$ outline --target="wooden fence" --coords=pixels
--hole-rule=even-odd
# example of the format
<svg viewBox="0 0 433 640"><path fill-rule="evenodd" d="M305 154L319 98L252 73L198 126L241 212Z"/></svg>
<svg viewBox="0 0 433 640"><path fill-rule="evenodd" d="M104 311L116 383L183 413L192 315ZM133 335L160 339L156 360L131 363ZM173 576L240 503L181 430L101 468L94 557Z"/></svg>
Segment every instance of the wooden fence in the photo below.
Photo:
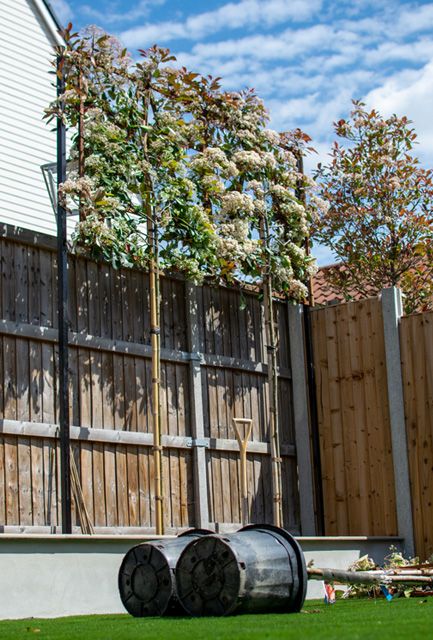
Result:
<svg viewBox="0 0 433 640"><path fill-rule="evenodd" d="M312 322L324 503L325 533L329 535L402 535L401 527L406 523L412 528L416 552L424 561L433 551L433 312L393 318L396 328L394 344L391 335L386 336L383 302L378 298L313 309ZM407 494L411 494L408 507L403 505L407 499L404 488L405 458L408 462ZM394 353L395 370L390 371L390 352ZM399 411L404 433L394 436L399 426Z"/></svg>
<svg viewBox="0 0 433 640"><path fill-rule="evenodd" d="M382 313L379 299L369 299L363 301L315 309L312 313L312 324L314 340L314 358L316 375L322 474L325 509L325 532L329 535L397 535L393 462L392 458Z"/></svg>
<svg viewBox="0 0 433 640"><path fill-rule="evenodd" d="M219 527L240 523L239 456L231 425L231 417L253 417L254 425L248 456L249 505L251 522L271 522L272 506L269 438L267 427L267 372L261 306L253 294L245 293L246 307L241 311L239 292L223 288L193 287L179 279L165 277L162 281L162 427L164 452L163 469L166 532L197 525ZM154 525L152 439L150 407L150 345L147 274L136 270L116 269L71 255L69 263L70 384L71 437L86 504L97 531L151 531ZM58 419L56 265L55 244L48 238L3 226L0 241L0 362L2 383L0 393L0 524L4 530L42 530L58 527L60 518ZM277 302L284 524L291 531L300 532L298 482L293 421L291 371L287 304ZM73 522L80 525L74 506Z"/></svg>
<svg viewBox="0 0 433 640"><path fill-rule="evenodd" d="M411 484L412 504L416 550L423 560L433 555L433 312L417 314L402 318L400 335L407 435Z"/></svg>

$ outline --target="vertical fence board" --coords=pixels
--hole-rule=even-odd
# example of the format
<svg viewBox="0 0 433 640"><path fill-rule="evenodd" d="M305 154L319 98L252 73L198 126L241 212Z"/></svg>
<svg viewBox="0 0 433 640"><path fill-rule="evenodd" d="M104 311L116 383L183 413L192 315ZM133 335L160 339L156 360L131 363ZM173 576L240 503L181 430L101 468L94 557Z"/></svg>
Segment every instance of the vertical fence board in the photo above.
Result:
<svg viewBox="0 0 433 640"><path fill-rule="evenodd" d="M17 488L19 492L19 522L23 525L32 525L32 495L31 472L31 455L30 438L18 438L18 467Z"/></svg>
<svg viewBox="0 0 433 640"><path fill-rule="evenodd" d="M44 463L43 456L43 440L34 438L31 442L31 488L32 510L32 525L45 525L44 510L44 504L45 504L43 468Z"/></svg>
<svg viewBox="0 0 433 640"><path fill-rule="evenodd" d="M19 502L18 479L18 453L17 438L9 436L4 438L5 475L5 480L6 492L5 499L6 511L5 524L15 524L19 522Z"/></svg>
<svg viewBox="0 0 433 640"><path fill-rule="evenodd" d="M92 479L93 507L93 514L94 518L92 522L95 526L101 527L106 526L106 517L107 509L105 491L105 484L104 479L105 475L104 470L104 448L103 444L97 443L93 443L92 450L92 469L93 475Z"/></svg>
<svg viewBox="0 0 433 640"><path fill-rule="evenodd" d="M105 517L107 526L114 527L118 525L117 498L117 486L116 463L116 447L113 445L104 445L104 490L106 509Z"/></svg>

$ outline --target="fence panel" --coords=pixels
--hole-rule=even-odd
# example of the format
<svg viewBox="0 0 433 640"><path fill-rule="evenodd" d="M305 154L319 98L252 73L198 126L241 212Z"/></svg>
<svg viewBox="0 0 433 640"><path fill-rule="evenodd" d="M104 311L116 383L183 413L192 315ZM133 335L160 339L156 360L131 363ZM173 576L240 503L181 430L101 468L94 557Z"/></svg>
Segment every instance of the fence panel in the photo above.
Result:
<svg viewBox="0 0 433 640"><path fill-rule="evenodd" d="M433 388L433 312L403 317L401 321L400 337L407 437L409 460L414 528L416 552L423 561L433 554Z"/></svg>
<svg viewBox="0 0 433 640"><path fill-rule="evenodd" d="M207 483L208 520L213 527L240 524L239 455L231 421L232 417L252 417L254 426L248 457L248 474L251 522L272 521L272 506L269 437L267 426L267 371L261 307L255 294L208 286L197 288L194 294L198 304L196 315L191 315L186 282L168 276L162 278L161 337L161 416L164 452L163 469L166 531L173 531L193 526L197 523L197 447L205 447L201 480ZM71 443L87 508L97 530L142 531L154 528L149 301L148 274L137 270L116 270L107 264L95 263L81 256L69 256L70 387ZM60 526L59 488L57 332L56 247L49 239L3 226L0 241L0 364L2 383L0 394L0 526L27 530ZM284 523L292 532L299 533L299 499L292 412L292 399L287 307L277 302L276 315L279 334L279 361ZM204 438L196 438L193 428L192 409L200 397ZM202 384L201 393L197 395L191 373L198 368ZM73 504L73 526L79 526L78 512ZM198 334L191 350L191 333Z"/></svg>
<svg viewBox="0 0 433 640"><path fill-rule="evenodd" d="M380 301L377 298L312 310L312 324L320 441L325 520L325 534L330 535L397 535L393 463L390 431L382 312Z"/></svg>

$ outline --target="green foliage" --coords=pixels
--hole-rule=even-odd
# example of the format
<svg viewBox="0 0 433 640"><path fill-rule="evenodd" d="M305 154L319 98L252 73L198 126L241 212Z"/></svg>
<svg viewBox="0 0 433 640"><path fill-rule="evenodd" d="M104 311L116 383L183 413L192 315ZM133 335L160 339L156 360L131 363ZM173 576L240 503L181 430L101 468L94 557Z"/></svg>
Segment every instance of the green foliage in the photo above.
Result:
<svg viewBox="0 0 433 640"><path fill-rule="evenodd" d="M336 135L347 143L345 147L335 142L331 152L331 161L327 166L319 167L318 177L320 181L322 197L329 203L329 208L323 211L315 231L315 237L332 250L337 259L342 260L343 268L334 269L331 275L332 281L349 300L359 293L365 296L374 295L385 287L395 285L401 287L405 295L406 312L433 307L433 194L432 171L422 169L413 153L416 135L407 118L394 115L385 119L375 110L367 111L363 103L355 101L350 120L341 120L335 124Z"/></svg>
<svg viewBox="0 0 433 640"><path fill-rule="evenodd" d="M152 250L145 230L150 217L155 221L160 245L159 262L165 271L178 271L195 280L260 282L272 274L274 288L297 300L306 298L305 283L315 270L314 260L305 253L304 245L319 202L313 193L314 184L297 171L296 155L305 152L309 138L300 131L280 135L266 127L268 116L263 103L252 90L238 93L222 91L218 80L171 66L175 59L167 50L156 46L140 51L140 61L135 63L115 39L92 28L75 35L70 28L66 35L67 46L63 54L66 91L47 111L47 118L61 118L76 131L70 156L76 169L60 187L65 207L80 207L81 220L74 235L75 244L92 255L119 264L146 265Z"/></svg>

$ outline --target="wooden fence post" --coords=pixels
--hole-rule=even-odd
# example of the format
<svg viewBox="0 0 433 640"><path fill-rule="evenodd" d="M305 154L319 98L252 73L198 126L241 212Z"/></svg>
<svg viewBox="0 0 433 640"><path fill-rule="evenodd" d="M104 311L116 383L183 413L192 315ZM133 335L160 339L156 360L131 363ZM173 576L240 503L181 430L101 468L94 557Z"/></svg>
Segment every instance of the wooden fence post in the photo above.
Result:
<svg viewBox="0 0 433 640"><path fill-rule="evenodd" d="M187 325L188 347L190 354L191 426L192 430L194 463L194 493L196 526L200 528L209 528L208 488L206 462L206 446L204 442L204 425L201 368L202 357L200 351L199 324L202 320L197 300L197 287L190 282L186 282L186 319Z"/></svg>
<svg viewBox="0 0 433 640"><path fill-rule="evenodd" d="M313 471L310 444L310 435L307 388L306 383L306 368L304 348L303 311L302 305L288 303L289 338L291 365L294 423L298 474L300 506L301 535L316 535L313 482Z"/></svg>
<svg viewBox="0 0 433 640"><path fill-rule="evenodd" d="M381 294L386 362L388 394L395 486L398 534L404 538L405 548L406 553L411 557L415 554L414 545L414 535L412 511L408 453L405 419L399 333L399 321L402 314L402 303L401 292L396 286L382 290Z"/></svg>

